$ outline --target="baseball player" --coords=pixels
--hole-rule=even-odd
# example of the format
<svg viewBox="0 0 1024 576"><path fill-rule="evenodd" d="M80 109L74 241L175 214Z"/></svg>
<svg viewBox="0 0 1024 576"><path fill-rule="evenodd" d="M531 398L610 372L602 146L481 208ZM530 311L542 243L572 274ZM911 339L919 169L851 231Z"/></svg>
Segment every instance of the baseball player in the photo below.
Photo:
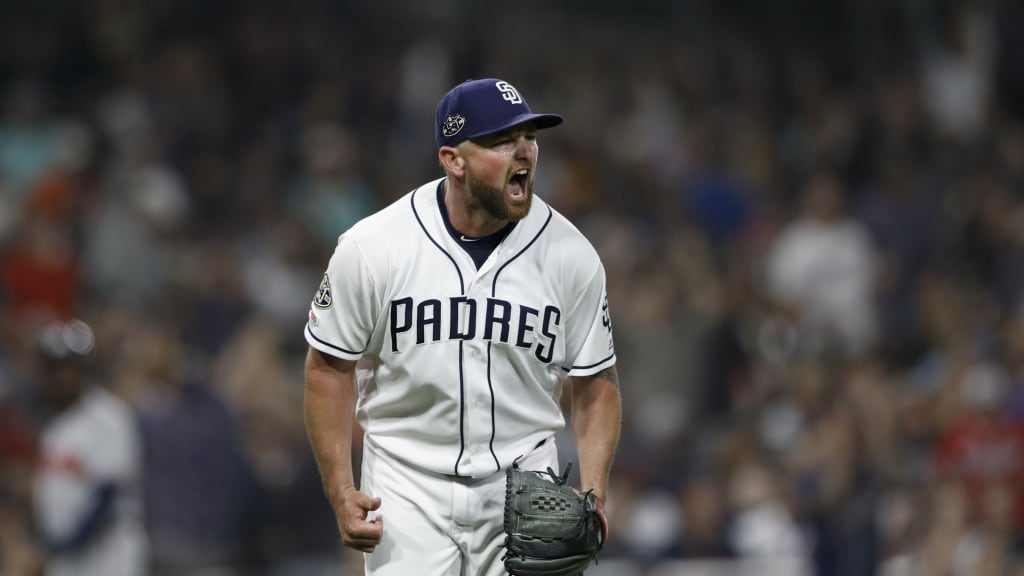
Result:
<svg viewBox="0 0 1024 576"><path fill-rule="evenodd" d="M538 157L537 131L563 123L561 115L532 113L520 91L507 82L492 78L458 84L442 98L436 110L435 137L444 177L421 186L342 233L312 302L304 334L310 347L305 366L305 413L308 432L344 544L365 553L365 572L371 576L502 575L505 470L513 464L540 470L559 467L554 435L567 424L560 405L564 385L571 390L571 420L583 489L605 498L609 470L618 441L621 406L603 266L590 242L566 219L533 193ZM355 487L350 453L354 418L364 431L360 488Z"/></svg>
<svg viewBox="0 0 1024 576"><path fill-rule="evenodd" d="M39 469L35 477L33 499L39 533L47 555L45 576L139 576L146 573L148 545L143 528L140 482L142 454L141 442L133 413L129 405L105 389L90 382L84 366L95 344L91 328L79 319L65 323L56 322L47 326L40 339L40 355L43 361L42 392L52 413L42 430Z"/></svg>

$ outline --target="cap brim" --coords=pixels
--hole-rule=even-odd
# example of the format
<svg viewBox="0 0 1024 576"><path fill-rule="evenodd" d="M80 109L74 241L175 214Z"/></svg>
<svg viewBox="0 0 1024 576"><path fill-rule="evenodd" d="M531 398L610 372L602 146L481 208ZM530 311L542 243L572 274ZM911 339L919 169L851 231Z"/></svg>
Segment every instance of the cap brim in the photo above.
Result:
<svg viewBox="0 0 1024 576"><path fill-rule="evenodd" d="M472 134L465 137L464 139L473 139L496 133L519 125L532 122L537 129L544 129L556 126L564 122L564 118L560 115L554 114L523 114L512 118L506 123L498 127L493 128L486 131Z"/></svg>

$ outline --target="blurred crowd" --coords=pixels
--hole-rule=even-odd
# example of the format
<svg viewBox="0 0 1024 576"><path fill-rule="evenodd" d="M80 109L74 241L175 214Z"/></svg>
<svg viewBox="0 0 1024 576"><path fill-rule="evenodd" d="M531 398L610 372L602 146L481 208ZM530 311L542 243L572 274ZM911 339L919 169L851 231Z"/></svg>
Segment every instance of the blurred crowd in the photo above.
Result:
<svg viewBox="0 0 1024 576"><path fill-rule="evenodd" d="M53 370L39 338L54 323L85 322L96 340L76 373L131 413L138 431L138 492L152 575L196 576L357 574L360 562L341 548L306 440L301 405L306 310L341 230L439 174L431 128L435 103L451 85L466 78L496 76L518 85L535 109L563 113L567 122L542 134L538 193L571 218L595 245L606 263L624 405L624 428L608 501L612 535L601 561L607 574L665 574L673 561L797 558L806 574L834 576L1003 576L1024 574L1024 34L1024 4L1010 0L591 0L531 0L501 5L465 1L50 0L0 3L0 576L32 576L57 553L33 497L54 407L44 392ZM572 459L571 438L563 438L563 458Z"/></svg>

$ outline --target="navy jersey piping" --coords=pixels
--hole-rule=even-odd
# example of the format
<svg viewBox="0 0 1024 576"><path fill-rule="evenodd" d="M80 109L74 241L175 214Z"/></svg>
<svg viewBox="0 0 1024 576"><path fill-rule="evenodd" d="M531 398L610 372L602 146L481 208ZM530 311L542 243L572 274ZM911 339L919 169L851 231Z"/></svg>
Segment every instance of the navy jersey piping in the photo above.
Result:
<svg viewBox="0 0 1024 576"><path fill-rule="evenodd" d="M589 365L581 366L573 366L572 369L589 369L604 363L614 357L614 353L595 363Z"/></svg>
<svg viewBox="0 0 1024 576"><path fill-rule="evenodd" d="M319 343L330 348L347 354L356 355L361 355L365 352L366 348L360 351L352 351L325 341L314 334L307 322L306 329L309 336Z"/></svg>
<svg viewBox="0 0 1024 576"><path fill-rule="evenodd" d="M465 450L464 420L466 411L465 406L464 359L464 341L460 340L458 344L459 353L458 355L460 395L460 448L454 468L454 472L455 476L459 476L459 466Z"/></svg>
<svg viewBox="0 0 1024 576"><path fill-rule="evenodd" d="M498 472L501 468L500 462L495 454L493 445L496 431L495 405L494 392L491 376L491 352L492 342L488 341L487 346L487 381L490 394L491 416L491 420L492 428L489 443L489 449L496 466Z"/></svg>
<svg viewBox="0 0 1024 576"><path fill-rule="evenodd" d="M552 219L553 215L553 211L549 205L547 218L544 223L533 238L517 253L496 270L492 284L491 298L496 297L496 290L498 278L501 272L530 248L544 232ZM487 349L487 378L492 408L491 413L492 432L489 447L491 453L496 463L497 471L501 471L501 465L495 454L493 445L496 432L496 421L494 409L494 390L491 375L491 344L489 341Z"/></svg>
<svg viewBox="0 0 1024 576"><path fill-rule="evenodd" d="M463 344L460 340L459 348L460 415L459 419L460 425L460 449L454 465L454 475L459 477L459 466L465 450L465 396L463 354ZM433 238L424 224L416 208L415 200L418 190L410 196L410 205L415 218L426 236L450 261L457 272L460 284L460 296L465 296L465 285L461 270L452 255L440 245L438 241Z"/></svg>
<svg viewBox="0 0 1024 576"><path fill-rule="evenodd" d="M549 205L547 218L533 239L516 254L503 264L495 273L492 285L492 291L491 296L496 298L496 287L499 275L503 270L530 248L543 233L545 231L553 216L553 212Z"/></svg>

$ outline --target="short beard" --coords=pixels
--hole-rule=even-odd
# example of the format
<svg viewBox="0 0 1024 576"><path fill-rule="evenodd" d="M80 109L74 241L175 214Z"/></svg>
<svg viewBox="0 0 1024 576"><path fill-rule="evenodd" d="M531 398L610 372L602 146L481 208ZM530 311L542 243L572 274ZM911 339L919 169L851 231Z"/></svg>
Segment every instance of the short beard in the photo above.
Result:
<svg viewBox="0 0 1024 576"><path fill-rule="evenodd" d="M495 219L509 221L518 221L525 217L529 212L532 204L533 190L532 182L528 182L526 186L527 201L521 205L513 205L508 202L507 195L503 188L497 188L476 179L473 174L467 171L466 176L466 188L471 196L483 208L486 213Z"/></svg>

